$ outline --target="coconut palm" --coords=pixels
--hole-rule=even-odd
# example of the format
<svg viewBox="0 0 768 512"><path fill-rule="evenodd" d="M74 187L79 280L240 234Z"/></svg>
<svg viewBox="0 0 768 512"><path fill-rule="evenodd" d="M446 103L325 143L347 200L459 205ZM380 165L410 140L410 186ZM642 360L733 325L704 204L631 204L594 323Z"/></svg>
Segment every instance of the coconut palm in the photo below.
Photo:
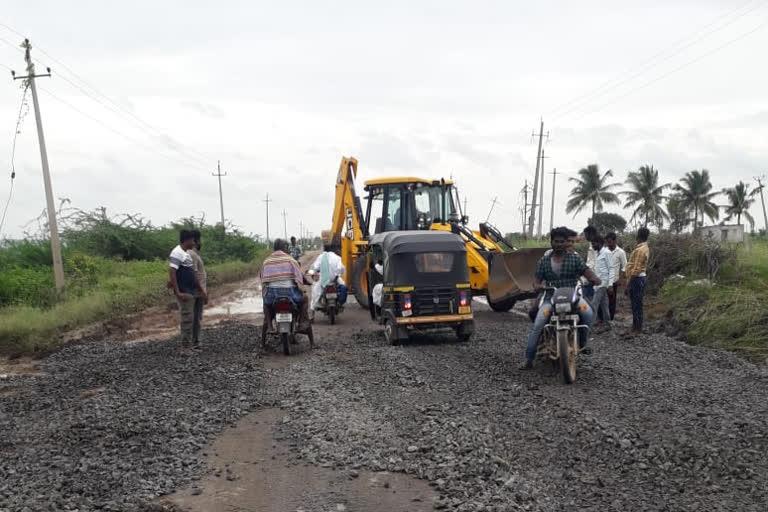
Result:
<svg viewBox="0 0 768 512"><path fill-rule="evenodd" d="M725 188L722 192L726 195L729 204L724 207L727 215L726 220L731 220L735 215L737 220L737 224L741 226L741 217L744 216L750 223L754 227L754 219L748 210L756 200L752 197L759 192L759 187L750 191L748 186L741 180L735 187Z"/></svg>
<svg viewBox="0 0 768 512"><path fill-rule="evenodd" d="M710 218L713 221L719 219L719 207L711 200L721 192L712 192L712 185L708 169L704 169L700 171L696 170L688 172L681 180L682 183L675 184L674 190L680 194L684 205L688 208L693 210L694 215L693 220L694 229L703 224L705 216Z"/></svg>
<svg viewBox="0 0 768 512"><path fill-rule="evenodd" d="M667 198L666 203L666 209L668 214L670 225L670 230L678 234L684 231L691 223L691 212L690 208L686 206L685 202L680 194L674 193Z"/></svg>
<svg viewBox="0 0 768 512"><path fill-rule="evenodd" d="M649 223L662 226L664 221L670 219L663 207L663 192L672 185L668 184L659 185L659 172L651 166L646 165L640 167L637 171L629 172L626 182L631 189L620 193L625 196L624 208L634 208L630 223L638 218L643 218L643 226L647 227Z"/></svg>
<svg viewBox="0 0 768 512"><path fill-rule="evenodd" d="M566 212L569 213L575 212L574 216L583 210L587 205L591 203L592 218L597 211L602 211L605 204L620 203L618 195L610 190L619 184L608 184L607 180L613 176L613 172L610 169L601 175L599 168L597 164L591 164L586 167L578 171L578 177L571 177L569 180L577 184L571 192L570 197L566 205Z"/></svg>

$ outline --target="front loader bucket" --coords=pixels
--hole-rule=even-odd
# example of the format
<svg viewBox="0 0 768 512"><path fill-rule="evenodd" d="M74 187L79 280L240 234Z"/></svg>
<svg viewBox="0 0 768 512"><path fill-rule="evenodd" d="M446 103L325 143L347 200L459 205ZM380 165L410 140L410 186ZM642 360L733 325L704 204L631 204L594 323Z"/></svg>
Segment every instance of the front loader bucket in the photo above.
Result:
<svg viewBox="0 0 768 512"><path fill-rule="evenodd" d="M534 282L537 263L547 250L546 248L525 248L507 253L493 253L489 266L488 300L493 303L502 303L530 298L535 295L534 288Z"/></svg>

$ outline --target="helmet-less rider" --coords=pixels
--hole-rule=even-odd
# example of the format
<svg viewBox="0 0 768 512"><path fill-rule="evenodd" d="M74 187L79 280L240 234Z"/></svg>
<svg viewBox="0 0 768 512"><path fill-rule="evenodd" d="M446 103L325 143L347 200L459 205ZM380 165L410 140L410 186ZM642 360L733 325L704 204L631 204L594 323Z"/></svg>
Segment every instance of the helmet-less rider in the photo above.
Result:
<svg viewBox="0 0 768 512"><path fill-rule="evenodd" d="M574 288L582 275L594 285L598 285L602 282L593 271L589 269L579 255L575 252L568 251L568 241L570 230L564 227L552 229L550 235L552 251L544 255L538 262L535 275L535 288L542 288L546 281L548 287L559 288L563 287ZM552 310L551 297L552 292L548 289L546 299L538 311L528 338L525 360L520 369L529 369L533 367L533 362L536 355L538 339L541 333L550 319ZM585 299L580 298L578 310L581 324L591 327L594 320L594 313L590 305ZM585 329L579 329L579 345L584 350L589 332Z"/></svg>

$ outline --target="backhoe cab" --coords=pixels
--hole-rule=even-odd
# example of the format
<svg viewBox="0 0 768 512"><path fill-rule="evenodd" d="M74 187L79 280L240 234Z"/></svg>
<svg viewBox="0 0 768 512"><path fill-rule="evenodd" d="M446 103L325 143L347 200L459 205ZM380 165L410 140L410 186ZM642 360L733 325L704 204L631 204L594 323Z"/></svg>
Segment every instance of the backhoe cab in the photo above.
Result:
<svg viewBox="0 0 768 512"><path fill-rule="evenodd" d="M496 311L509 311L517 300L531 296L533 289L533 277L536 263L543 252L536 249L516 250L508 244L501 234L489 224L481 223L477 232L467 228L468 219L461 211L456 188L451 180L429 180L412 177L395 177L370 180L364 183L365 198L364 216L361 202L355 191L354 180L357 175L357 160L353 158L342 158L336 185L336 198L332 229L323 233L324 240L331 241L342 257L345 267L352 270L350 286L359 304L368 308L367 269L366 264L367 242L370 236L391 231L436 230L457 233L465 240L471 287L474 295L487 296L489 305ZM505 252L503 247L512 252Z"/></svg>

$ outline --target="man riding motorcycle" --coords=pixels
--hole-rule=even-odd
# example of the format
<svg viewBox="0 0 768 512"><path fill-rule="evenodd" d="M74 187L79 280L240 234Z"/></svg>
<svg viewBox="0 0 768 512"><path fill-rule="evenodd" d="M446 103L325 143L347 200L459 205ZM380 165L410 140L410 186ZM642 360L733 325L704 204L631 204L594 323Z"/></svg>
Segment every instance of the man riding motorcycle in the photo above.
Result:
<svg viewBox="0 0 768 512"><path fill-rule="evenodd" d="M309 329L308 300L301 288L302 284L309 284L305 280L301 270L296 261L288 254L289 248L288 242L278 238L274 243L274 252L265 259L260 275L262 286L263 302L265 306L265 316L269 316L271 312L271 307L278 298L288 296L296 305L299 312L299 323L298 332L303 332ZM271 319L265 318L265 327Z"/></svg>
<svg viewBox="0 0 768 512"><path fill-rule="evenodd" d="M324 245L324 252L317 257L310 268L310 273L315 281L312 287L312 312L318 309L321 296L325 287L330 284L336 281L338 289L338 295L337 302L341 305L345 304L348 293L348 289L342 277L345 273L345 269L341 257L332 251L332 247L328 245Z"/></svg>
<svg viewBox="0 0 768 512"><path fill-rule="evenodd" d="M586 265L578 254L567 250L570 230L564 227L552 229L550 236L552 251L545 254L538 262L535 277L535 284L536 288L542 288L545 280L550 287L558 288L565 287L575 288L581 275L585 277L593 284L598 285L602 282ZM552 308L550 299L551 291L548 291L545 302L538 311L528 338L525 360L520 369L531 369L536 355L538 340L543 330L550 319ZM594 320L594 313L589 302L582 298L579 302L579 314L581 324L591 327ZM579 329L579 344L585 353L588 332L583 329Z"/></svg>

